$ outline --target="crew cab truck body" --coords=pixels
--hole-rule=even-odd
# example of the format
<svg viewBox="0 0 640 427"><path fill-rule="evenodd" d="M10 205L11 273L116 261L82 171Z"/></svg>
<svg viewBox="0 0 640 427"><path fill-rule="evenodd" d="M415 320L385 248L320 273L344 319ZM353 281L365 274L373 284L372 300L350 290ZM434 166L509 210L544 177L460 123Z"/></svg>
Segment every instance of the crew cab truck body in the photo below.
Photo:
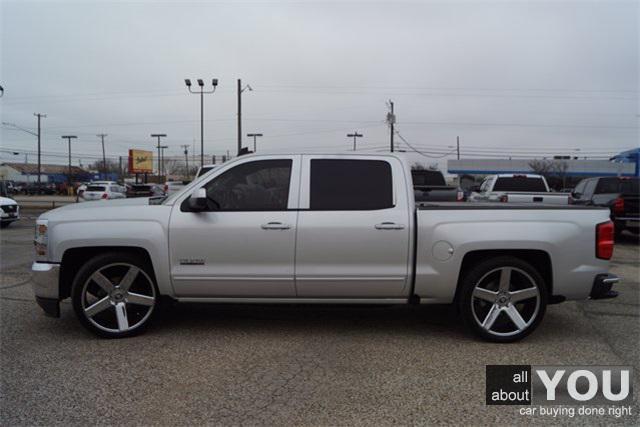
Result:
<svg viewBox="0 0 640 427"><path fill-rule="evenodd" d="M416 209L410 169L399 155L297 155L244 155L193 181L183 191L165 198L115 200L102 203L67 206L45 213L37 220L35 242L36 260L32 266L35 296L46 313L59 317L59 300L71 297L76 314L83 325L101 336L120 337L140 333L153 317L161 297L190 302L268 303L457 304L467 326L482 337L496 341L516 341L531 332L541 321L547 303L571 299L612 297L611 285L619 280L607 271L614 244L608 210L597 208L494 204L434 203Z"/></svg>
<svg viewBox="0 0 640 427"><path fill-rule="evenodd" d="M622 231L627 230L636 235L640 234L640 178L634 177L595 177L581 180L571 194L571 204L606 207L610 209L610 218L614 222L616 235L620 235Z"/></svg>
<svg viewBox="0 0 640 427"><path fill-rule="evenodd" d="M569 193L557 193L551 192L545 178L541 175L527 174L499 174L488 176L482 183L478 191L471 194L468 201L477 202L488 202L527 203L553 204L566 205L569 203Z"/></svg>

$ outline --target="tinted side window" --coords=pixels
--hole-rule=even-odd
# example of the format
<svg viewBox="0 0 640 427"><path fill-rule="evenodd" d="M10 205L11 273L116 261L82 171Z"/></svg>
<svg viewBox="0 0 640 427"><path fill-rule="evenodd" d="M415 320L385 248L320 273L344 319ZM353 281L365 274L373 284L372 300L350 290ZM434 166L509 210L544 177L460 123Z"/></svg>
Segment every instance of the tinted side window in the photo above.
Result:
<svg viewBox="0 0 640 427"><path fill-rule="evenodd" d="M619 182L617 178L599 178L597 184L595 194L619 193Z"/></svg>
<svg viewBox="0 0 640 427"><path fill-rule="evenodd" d="M219 211L274 211L287 209L292 161L288 159L280 160L265 160L245 163L232 168L214 179L205 186L208 198L216 201L220 206Z"/></svg>
<svg viewBox="0 0 640 427"><path fill-rule="evenodd" d="M315 159L311 161L310 182L310 210L368 210L389 208L393 206L392 175L390 164L386 161L368 160L327 159Z"/></svg>

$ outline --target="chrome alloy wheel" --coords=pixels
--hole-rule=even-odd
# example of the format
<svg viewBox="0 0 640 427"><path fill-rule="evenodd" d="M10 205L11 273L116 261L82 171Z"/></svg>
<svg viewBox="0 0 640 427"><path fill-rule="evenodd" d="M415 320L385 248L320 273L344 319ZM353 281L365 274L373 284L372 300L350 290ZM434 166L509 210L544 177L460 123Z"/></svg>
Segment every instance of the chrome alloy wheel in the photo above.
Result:
<svg viewBox="0 0 640 427"><path fill-rule="evenodd" d="M91 324L103 331L114 333L120 333L134 330L145 322L152 313L156 303L156 292L153 283L147 274L137 266L126 263L114 263L102 267L94 272L84 283L81 295L82 311Z"/></svg>
<svg viewBox="0 0 640 427"><path fill-rule="evenodd" d="M539 286L529 274L518 268L505 266L489 271L475 284L471 300L471 308L475 320L482 329L493 335L506 337L519 334L533 324L540 310L541 298Z"/></svg>

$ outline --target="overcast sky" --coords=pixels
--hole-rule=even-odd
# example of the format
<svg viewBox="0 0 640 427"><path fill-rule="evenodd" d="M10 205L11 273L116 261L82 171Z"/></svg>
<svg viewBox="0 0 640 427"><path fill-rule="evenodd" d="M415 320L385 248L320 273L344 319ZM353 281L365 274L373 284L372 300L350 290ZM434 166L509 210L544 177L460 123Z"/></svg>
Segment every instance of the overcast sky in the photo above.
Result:
<svg viewBox="0 0 640 427"><path fill-rule="evenodd" d="M243 132L263 132L257 151L312 150L349 150L353 143L345 135L355 129L365 135L358 142L358 148L383 149L389 147L389 130L384 122L389 98L395 102L398 132L412 147L432 156L448 153L460 135L463 158L565 153L600 157L639 145L639 1L565 2L305 2L272 1L264 2L55 2L1 1L1 84L5 90L0 102L2 121L35 128L34 111L48 114L43 121L43 150L47 153L67 153L62 134L77 134L73 149L86 165L102 152L96 133L107 133L107 156L126 156L128 148L154 149L149 133L167 133L168 155L179 155L181 144L195 144L199 154L200 128L199 96L188 94L183 78L219 78L217 93L205 96L205 152L212 155L236 151L236 79L240 78L255 89L243 94ZM35 152L35 137L3 127L1 160L24 161L24 152ZM428 165L438 160L415 154L414 158ZM45 161L65 163L67 158L48 156ZM400 149L409 147L397 137ZM6 150L22 152L17 157Z"/></svg>

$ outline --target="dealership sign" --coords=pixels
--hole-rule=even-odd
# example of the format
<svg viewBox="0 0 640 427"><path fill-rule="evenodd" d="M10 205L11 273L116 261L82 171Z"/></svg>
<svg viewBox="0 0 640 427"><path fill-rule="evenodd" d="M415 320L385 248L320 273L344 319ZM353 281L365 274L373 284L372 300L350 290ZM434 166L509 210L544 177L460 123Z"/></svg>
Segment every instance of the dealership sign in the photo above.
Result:
<svg viewBox="0 0 640 427"><path fill-rule="evenodd" d="M632 368L625 366L543 366L521 365L486 365L486 405L574 405L589 404L593 405L624 404L631 403L633 399L632 374Z"/></svg>
<svg viewBox="0 0 640 427"><path fill-rule="evenodd" d="M153 152L149 151L133 149L129 149L129 153L128 166L130 173L151 173L153 170Z"/></svg>

